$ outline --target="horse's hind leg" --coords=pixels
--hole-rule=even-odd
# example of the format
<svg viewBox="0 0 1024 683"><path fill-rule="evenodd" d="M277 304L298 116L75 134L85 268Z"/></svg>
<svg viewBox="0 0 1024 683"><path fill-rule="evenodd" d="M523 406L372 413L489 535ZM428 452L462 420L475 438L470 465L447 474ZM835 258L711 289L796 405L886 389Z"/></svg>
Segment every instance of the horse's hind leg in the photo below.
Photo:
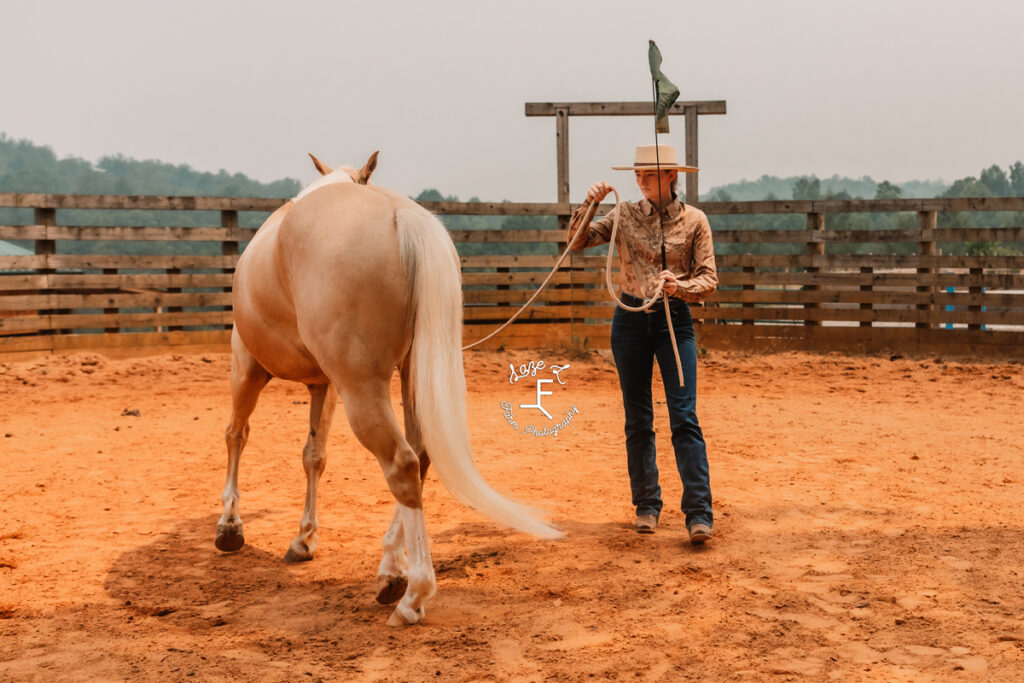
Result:
<svg viewBox="0 0 1024 683"><path fill-rule="evenodd" d="M298 535L292 542L284 557L285 561L292 562L311 560L318 543L317 530L319 526L316 511L316 497L319 481L326 464L325 448L337 401L337 395L330 384L307 385L310 393L310 427L306 445L303 452L303 464L307 477L306 501Z"/></svg>
<svg viewBox="0 0 1024 683"><path fill-rule="evenodd" d="M408 557L408 584L404 594L388 621L389 626L417 623L424 617L423 605L434 595L436 584L422 506L420 460L400 431L390 405L389 382L380 380L370 380L341 390L347 416L354 433L361 443L376 456L384 473L389 487L397 502L396 519Z"/></svg>
<svg viewBox="0 0 1024 683"><path fill-rule="evenodd" d="M239 494L238 487L238 468L241 453L246 444L249 432L248 420L254 409L261 391L272 377L251 355L237 336L237 332L232 333L231 389L232 393L232 416L225 434L228 456L226 484L222 494L224 510L218 523L215 544L218 549L229 552L239 550L244 544L243 526L238 511Z"/></svg>
<svg viewBox="0 0 1024 683"><path fill-rule="evenodd" d="M390 524L382 540L383 552L377 578L378 588L377 602L381 604L391 604L399 600L406 591L408 584L408 563L405 555L404 544L404 537L399 505L397 505Z"/></svg>
<svg viewBox="0 0 1024 683"><path fill-rule="evenodd" d="M416 407L414 397L414 389L411 377L411 354L405 360L400 367L400 373L405 433L406 440L416 453L419 459L421 488L430 463L429 457L425 449L416 413Z"/></svg>
<svg viewBox="0 0 1024 683"><path fill-rule="evenodd" d="M377 601L382 604L392 604L401 598L407 587L408 566L404 549L404 539L399 508L397 506L389 527L382 540L383 552L382 559L378 573L378 590ZM429 463L429 459L424 447L415 414L414 396L410 375L411 363L409 355L400 366L401 387L406 441L417 454L420 462L420 477L422 485Z"/></svg>

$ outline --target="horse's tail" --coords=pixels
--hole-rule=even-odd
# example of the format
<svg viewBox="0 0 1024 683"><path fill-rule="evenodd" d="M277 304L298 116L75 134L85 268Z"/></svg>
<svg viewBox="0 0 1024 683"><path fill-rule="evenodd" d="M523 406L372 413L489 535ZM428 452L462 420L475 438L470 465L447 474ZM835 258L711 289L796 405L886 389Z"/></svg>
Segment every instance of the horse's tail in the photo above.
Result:
<svg viewBox="0 0 1024 683"><path fill-rule="evenodd" d="M428 456L442 483L457 498L499 523L545 538L560 538L561 532L541 519L536 510L503 497L486 483L478 471L472 458L466 412L466 385L462 354L462 304L461 271L458 254L447 231L437 218L419 206L402 206L395 211L401 259L409 282L414 321L410 377L413 383L414 410Z"/></svg>

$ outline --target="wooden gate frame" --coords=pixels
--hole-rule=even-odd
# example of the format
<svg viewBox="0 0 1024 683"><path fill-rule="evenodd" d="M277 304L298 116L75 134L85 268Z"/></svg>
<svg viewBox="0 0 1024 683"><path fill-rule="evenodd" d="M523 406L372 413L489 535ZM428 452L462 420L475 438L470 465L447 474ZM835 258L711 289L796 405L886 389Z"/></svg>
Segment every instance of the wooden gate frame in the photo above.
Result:
<svg viewBox="0 0 1024 683"><path fill-rule="evenodd" d="M557 202L569 203L569 119L573 116L654 116L653 102L579 102L557 103L527 102L525 108L525 116L554 116L556 125L557 178ZM682 114L685 118L685 161L687 165L698 166L698 116L703 115L726 115L726 102L722 100L710 101L698 101L676 102L670 110L669 114ZM695 205L699 200L698 173L687 173L685 179L685 202ZM559 228L567 228L568 216L559 216Z"/></svg>

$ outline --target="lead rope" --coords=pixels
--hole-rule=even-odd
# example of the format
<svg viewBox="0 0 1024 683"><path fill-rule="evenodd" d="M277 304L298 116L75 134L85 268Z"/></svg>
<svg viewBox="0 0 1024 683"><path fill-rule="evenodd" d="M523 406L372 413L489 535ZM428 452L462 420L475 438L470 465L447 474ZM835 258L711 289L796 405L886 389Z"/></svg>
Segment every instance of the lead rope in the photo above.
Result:
<svg viewBox="0 0 1024 683"><path fill-rule="evenodd" d="M617 305L625 310L636 312L646 311L658 301L659 296L664 298L664 309L675 358L680 386L685 386L679 353L672 323L668 296L662 292L666 278L660 278L652 295L646 304L636 307L630 306L621 301L616 294L611 279L611 267L619 221L619 211L620 199L617 189L612 187L616 201L616 209L610 238L606 264L606 285L611 298ZM472 343L462 347L463 351L483 343L493 337L513 322L534 302L551 280L573 247L580 239L581 234L585 238L589 231L589 224L597 209L597 205L588 199L584 205L586 209L576 233L556 262L552 270L535 293L506 322L485 337Z"/></svg>

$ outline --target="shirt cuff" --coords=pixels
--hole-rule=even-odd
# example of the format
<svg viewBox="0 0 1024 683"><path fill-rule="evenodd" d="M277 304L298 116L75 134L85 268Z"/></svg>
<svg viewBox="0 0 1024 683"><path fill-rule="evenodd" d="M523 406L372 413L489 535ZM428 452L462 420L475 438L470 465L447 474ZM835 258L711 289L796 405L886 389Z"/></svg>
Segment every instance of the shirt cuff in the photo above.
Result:
<svg viewBox="0 0 1024 683"><path fill-rule="evenodd" d="M699 303L712 292L698 289L696 290L689 289L686 285L681 285L676 288L675 293L671 296L688 302L689 303Z"/></svg>

